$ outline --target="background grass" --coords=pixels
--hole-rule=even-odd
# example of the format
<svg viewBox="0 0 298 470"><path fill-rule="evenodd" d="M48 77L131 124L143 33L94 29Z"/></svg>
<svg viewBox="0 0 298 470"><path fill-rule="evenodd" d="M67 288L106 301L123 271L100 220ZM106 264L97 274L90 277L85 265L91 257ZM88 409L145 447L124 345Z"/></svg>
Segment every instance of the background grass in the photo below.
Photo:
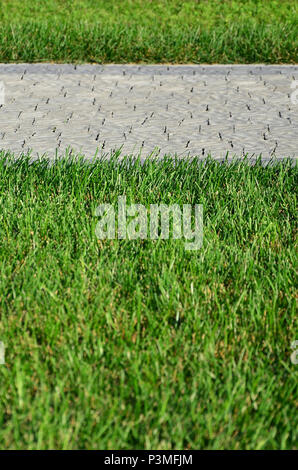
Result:
<svg viewBox="0 0 298 470"><path fill-rule="evenodd" d="M119 63L136 62L161 63L165 62L174 63L250 63L254 62L273 63L297 63L298 43L297 39L298 25L297 2L290 0L277 1L273 0L203 0L199 1L155 0L72 0L46 0L42 2L35 0L2 0L0 12L0 62L37 62L41 61Z"/></svg>
<svg viewBox="0 0 298 470"><path fill-rule="evenodd" d="M2 153L0 160L0 310L1 314L0 339L6 344L6 364L0 366L0 440L2 448L35 449L112 448L181 449L185 448L274 449L294 449L297 443L297 416L295 403L297 388L297 367L290 362L291 342L298 337L295 321L295 300L297 280L296 224L297 167L286 161L265 168L260 164L252 166L246 161L225 165L212 161L147 161L144 165L128 160L98 161L88 166L79 160L64 159L49 168L45 160L30 165L26 158L13 162ZM97 240L94 231L99 218L94 216L96 205L105 202L117 203L118 195L127 195L127 203L201 203L204 208L204 243L201 250L185 252L183 240Z"/></svg>

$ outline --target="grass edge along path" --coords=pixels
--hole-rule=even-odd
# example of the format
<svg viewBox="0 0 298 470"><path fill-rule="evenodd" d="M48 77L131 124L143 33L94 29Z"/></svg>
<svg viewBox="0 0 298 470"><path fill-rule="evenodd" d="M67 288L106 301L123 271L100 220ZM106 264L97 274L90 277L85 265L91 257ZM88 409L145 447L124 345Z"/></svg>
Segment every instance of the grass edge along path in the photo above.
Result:
<svg viewBox="0 0 298 470"><path fill-rule="evenodd" d="M164 63L178 64L217 63L229 64L233 63L246 64L252 63L281 64L285 63L294 64L298 62L297 47L297 28L292 25L250 25L249 23L218 27L214 30L199 28L190 28L186 29L152 27L148 28L128 27L117 25L91 25L80 23L74 25L49 23L36 24L32 21L24 24L6 25L0 25L0 62L12 63L25 62L88 63Z"/></svg>

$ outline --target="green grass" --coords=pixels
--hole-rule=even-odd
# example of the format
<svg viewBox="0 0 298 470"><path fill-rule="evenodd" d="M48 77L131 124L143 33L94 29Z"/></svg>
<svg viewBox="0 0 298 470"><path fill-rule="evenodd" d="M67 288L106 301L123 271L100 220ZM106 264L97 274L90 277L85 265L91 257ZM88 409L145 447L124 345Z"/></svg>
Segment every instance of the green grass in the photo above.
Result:
<svg viewBox="0 0 298 470"><path fill-rule="evenodd" d="M26 157L14 162L2 153L0 160L0 309L1 315L0 338L6 345L6 365L0 365L0 448L37 449L111 448L174 449L193 448L216 449L294 449L297 443L297 366L290 362L291 342L296 339L295 309L297 252L295 244L297 227L297 167L286 161L265 167L258 163L252 167L247 161L222 164L210 160L189 162L166 159L162 162L147 160L143 166L138 161L100 160L88 166L78 159L63 159L49 167L44 159L30 165ZM104 202L114 203L121 194L126 194L128 203L201 203L204 208L204 244L199 251L185 251L183 240L97 240L94 232L98 219L94 215L97 205Z"/></svg>
<svg viewBox="0 0 298 470"><path fill-rule="evenodd" d="M15 0L5 1L1 0L0 5L0 62L36 62L41 61L119 63L135 62L142 63L249 63L253 62L274 63L298 63L297 45L298 20L297 2L290 0L277 1L273 0L204 0L200 1L188 0L183 2L175 0L62 0Z"/></svg>

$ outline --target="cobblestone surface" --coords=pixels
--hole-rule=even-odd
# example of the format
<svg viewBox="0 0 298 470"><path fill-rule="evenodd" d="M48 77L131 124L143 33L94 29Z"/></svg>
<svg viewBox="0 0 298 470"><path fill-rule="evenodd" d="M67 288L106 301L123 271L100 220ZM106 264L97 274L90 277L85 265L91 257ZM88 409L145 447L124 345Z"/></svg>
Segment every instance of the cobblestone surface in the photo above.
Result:
<svg viewBox="0 0 298 470"><path fill-rule="evenodd" d="M4 104L0 105L0 148L18 153L32 149L33 155L46 153L54 157L57 148L60 154L68 147L81 152L89 158L97 152L105 153L123 146L121 154L136 153L141 150L143 157L158 147L160 155L169 154L206 156L210 152L214 158L223 158L227 151L232 155L262 155L266 159L274 155L278 158L298 156L298 105L291 101L294 90L291 86L292 80L298 80L298 66L216 65L212 66L122 65L110 65L0 64L0 78L5 90Z"/></svg>

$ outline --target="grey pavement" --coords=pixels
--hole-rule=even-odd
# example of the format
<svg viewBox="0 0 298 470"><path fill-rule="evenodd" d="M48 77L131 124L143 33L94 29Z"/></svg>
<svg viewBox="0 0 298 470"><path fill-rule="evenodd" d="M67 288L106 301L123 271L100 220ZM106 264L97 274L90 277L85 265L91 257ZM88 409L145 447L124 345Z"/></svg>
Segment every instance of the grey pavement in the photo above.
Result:
<svg viewBox="0 0 298 470"><path fill-rule="evenodd" d="M88 158L117 149L122 146L122 155L140 153L145 156L154 151L160 155L168 154L207 156L208 152L215 158L222 158L226 155L262 155L266 158L298 157L298 111L297 94L291 85L298 77L298 66L234 65L187 65L183 66L161 65L101 65L37 64L0 64L0 79L5 91L4 103L0 104L0 149L9 150L17 154L31 150L33 156L46 154L51 157L57 153L62 154L67 147L82 153Z"/></svg>

